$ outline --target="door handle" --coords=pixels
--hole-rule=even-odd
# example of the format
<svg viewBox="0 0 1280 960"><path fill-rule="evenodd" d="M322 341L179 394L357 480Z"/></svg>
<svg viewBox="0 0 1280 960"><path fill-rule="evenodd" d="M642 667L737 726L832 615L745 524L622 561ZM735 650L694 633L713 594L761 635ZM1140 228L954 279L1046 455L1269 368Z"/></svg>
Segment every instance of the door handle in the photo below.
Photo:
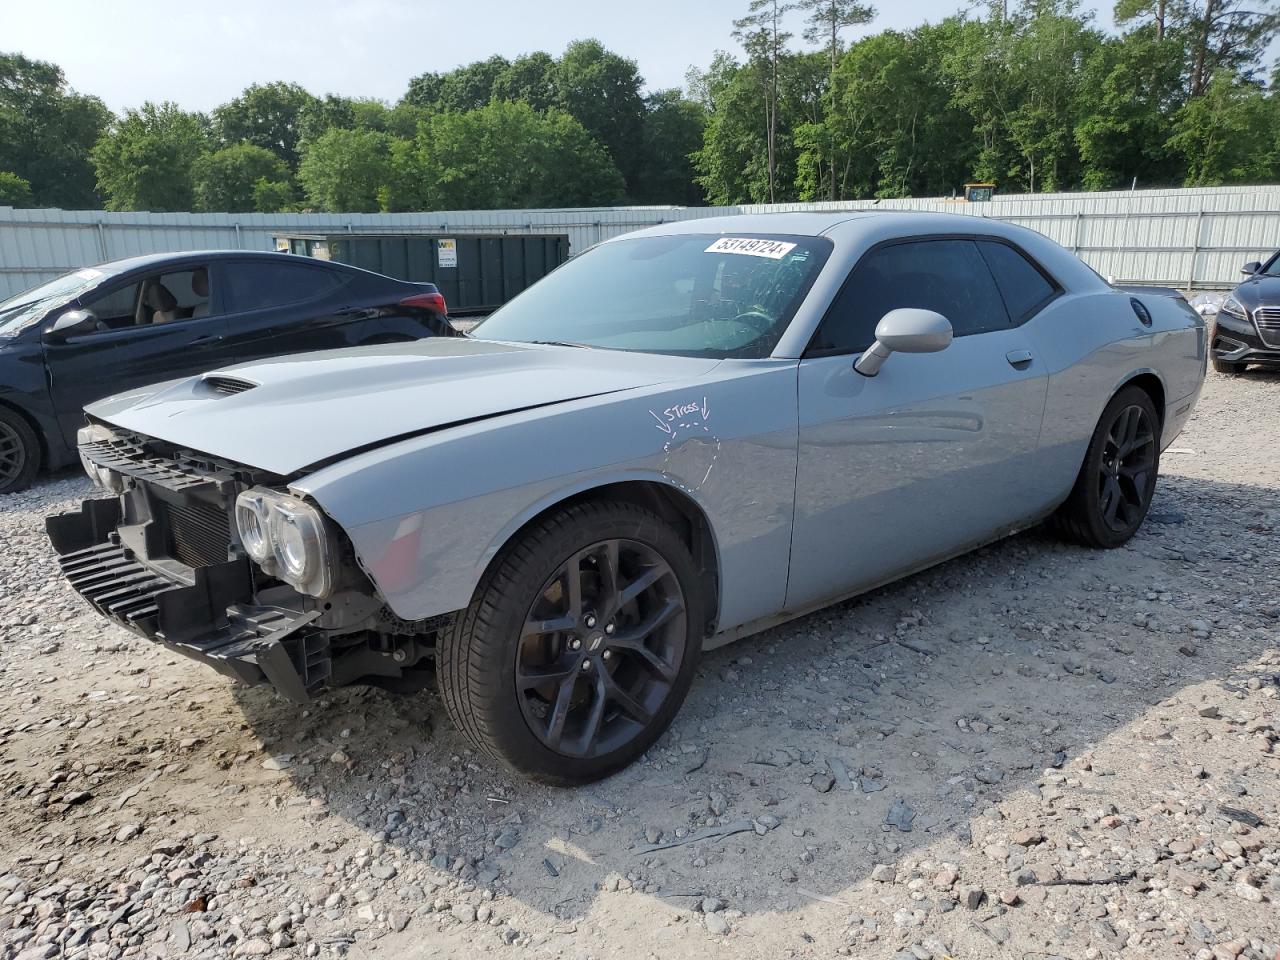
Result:
<svg viewBox="0 0 1280 960"><path fill-rule="evenodd" d="M1006 358L1009 363L1016 368L1022 368L1031 363L1033 359L1033 355L1031 351L1026 349L1019 349L1006 352Z"/></svg>

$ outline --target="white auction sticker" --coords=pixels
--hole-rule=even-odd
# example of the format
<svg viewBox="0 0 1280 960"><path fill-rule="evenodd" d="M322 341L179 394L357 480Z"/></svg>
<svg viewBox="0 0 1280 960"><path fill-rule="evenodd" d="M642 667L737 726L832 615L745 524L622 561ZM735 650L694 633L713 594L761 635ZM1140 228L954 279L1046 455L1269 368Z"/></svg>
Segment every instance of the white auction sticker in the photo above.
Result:
<svg viewBox="0 0 1280 960"><path fill-rule="evenodd" d="M721 237L704 251L708 253L730 253L762 257L779 260L796 247L795 243L755 238Z"/></svg>

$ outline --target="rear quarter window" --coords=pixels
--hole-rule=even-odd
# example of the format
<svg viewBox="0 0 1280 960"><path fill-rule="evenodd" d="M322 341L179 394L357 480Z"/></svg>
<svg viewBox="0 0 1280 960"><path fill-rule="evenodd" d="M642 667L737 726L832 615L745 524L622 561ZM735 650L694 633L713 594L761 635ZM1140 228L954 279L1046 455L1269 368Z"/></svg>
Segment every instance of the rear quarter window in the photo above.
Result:
<svg viewBox="0 0 1280 960"><path fill-rule="evenodd" d="M988 264L1014 323L1019 324L1028 319L1058 294L1059 288L1021 252L1004 243L982 240L978 244Z"/></svg>
<svg viewBox="0 0 1280 960"><path fill-rule="evenodd" d="M332 293L347 283L348 278L340 272L298 263L230 262L225 269L225 282L229 309L234 312L248 311L311 301Z"/></svg>

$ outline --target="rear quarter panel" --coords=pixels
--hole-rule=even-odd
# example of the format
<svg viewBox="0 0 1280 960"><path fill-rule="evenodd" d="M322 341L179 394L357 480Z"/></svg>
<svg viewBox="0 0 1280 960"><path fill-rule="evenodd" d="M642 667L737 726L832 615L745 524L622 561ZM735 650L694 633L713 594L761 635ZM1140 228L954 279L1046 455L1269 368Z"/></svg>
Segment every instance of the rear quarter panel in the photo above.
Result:
<svg viewBox="0 0 1280 960"><path fill-rule="evenodd" d="M394 613L408 620L422 619L466 607L486 567L513 535L541 512L570 497L614 482L647 481L678 489L704 512L716 545L720 603L717 624L722 630L778 611L785 598L796 468L796 363L790 360L723 361L708 377L565 403L458 426L357 455L298 480L291 487L314 498L348 534L361 564Z"/></svg>
<svg viewBox="0 0 1280 960"><path fill-rule="evenodd" d="M1153 375L1161 382L1165 398L1163 446L1169 445L1190 414L1204 378L1206 345L1203 320L1171 298L1151 295L1137 296L1153 316L1150 328L1142 324L1133 310L1128 293L1104 290L1060 298L1027 323L1028 330L1046 367L1049 383L1040 444L1046 469L1045 481L1056 502L1066 498L1078 473L1087 445L1106 405L1124 384L1141 375Z"/></svg>

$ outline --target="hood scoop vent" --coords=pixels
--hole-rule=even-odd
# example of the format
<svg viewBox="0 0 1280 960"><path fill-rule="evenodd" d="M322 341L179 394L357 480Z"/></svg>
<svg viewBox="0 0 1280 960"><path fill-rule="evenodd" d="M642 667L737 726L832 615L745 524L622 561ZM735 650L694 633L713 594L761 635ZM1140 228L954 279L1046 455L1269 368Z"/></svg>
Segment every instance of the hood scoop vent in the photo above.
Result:
<svg viewBox="0 0 1280 960"><path fill-rule="evenodd" d="M226 396L238 394L254 388L259 385L253 382L233 377L221 375L208 375L202 378L203 384L215 394Z"/></svg>

